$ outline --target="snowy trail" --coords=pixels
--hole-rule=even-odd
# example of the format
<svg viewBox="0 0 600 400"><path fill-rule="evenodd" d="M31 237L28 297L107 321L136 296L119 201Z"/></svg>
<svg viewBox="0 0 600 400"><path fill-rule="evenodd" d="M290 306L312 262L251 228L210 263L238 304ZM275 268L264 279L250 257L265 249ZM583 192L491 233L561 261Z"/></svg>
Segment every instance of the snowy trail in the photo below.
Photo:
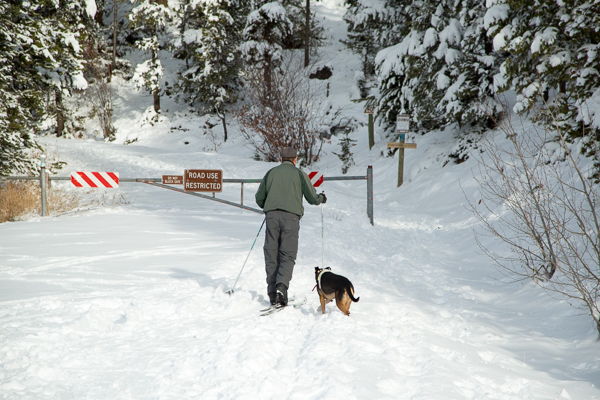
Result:
<svg viewBox="0 0 600 400"><path fill-rule="evenodd" d="M588 317L529 282L508 284L489 259L479 254L471 229L475 221L462 204L481 199L473 177L474 161L441 166L456 143L450 129L408 139L418 142L418 148L406 152L404 185L397 189L397 157L385 157L387 139L379 126L375 127L375 147L369 151L364 105L349 101L361 95L356 81L362 62L339 41L347 37L343 0L325 0L313 4L331 38L317 63L333 66L333 77L319 83L331 94L322 104L342 108L344 115L356 117L354 160L349 175L362 175L371 164L375 172L375 227L367 221L365 182L326 182L328 202L324 208L325 264L351 280L361 301L352 304L350 317L343 316L331 302L322 316L314 286L314 267L321 264L321 208L307 205L301 224L298 260L289 295L308 298L306 305L261 318L257 311L267 305L262 250L264 231L258 240L232 297L227 295L247 256L262 221L262 215L139 183L122 184L118 190L86 191L86 199L103 199L106 206L76 213L0 225L0 399L161 399L269 399L520 400L600 400L600 363L597 334ZM121 178L159 177L163 174L181 174L185 168L223 169L225 178L261 178L274 164L252 161L253 154L232 120L227 143L218 144L220 124L215 125L212 140L202 128L207 117L199 117L164 96L162 122L150 125L142 119L152 97L135 90L132 83L116 78L114 97L117 142L40 138L50 160L68 161L68 171L118 171ZM315 168L329 176L340 176L339 138L333 137ZM226 185L219 198L240 202L240 185ZM258 185L244 185L244 204L254 206L253 197ZM164 60L165 67L174 75L178 60ZM130 146L119 143L140 139Z"/></svg>
<svg viewBox="0 0 600 400"><path fill-rule="evenodd" d="M485 259L472 253L471 232L459 215L444 219L443 213L430 214L388 197L385 189L376 203L376 227L371 227L364 214L364 193L347 182L328 186L330 201L325 208L325 264L353 281L361 302L353 304L348 318L329 303L326 316L317 311L319 297L311 290L314 285L314 266L321 263L320 208L308 206L302 224L298 261L290 294L309 298L306 306L259 318L257 311L266 305L261 234L233 296L227 296L261 223L261 216L203 200L139 184L123 185L120 191L131 204L102 210L0 225L1 343L0 397L5 398L100 398L307 399L542 399L557 398L564 388L573 399L600 397L600 392L577 373L578 366L571 359L565 371L564 352L579 351L579 360L597 372L599 360L586 352L596 344L587 339L580 346L560 337L548 338L545 332L525 332L517 313L539 312L540 305L522 306L531 300L531 291L512 287L514 298L506 300L507 288L479 266ZM169 155L152 154L155 163L144 167L117 157L106 162L130 173L152 174ZM103 152L80 151L77 144L67 143L70 156L102 167ZM244 174L261 176L255 165ZM222 196L239 196L234 188ZM589 382L599 382L596 376L588 375Z"/></svg>

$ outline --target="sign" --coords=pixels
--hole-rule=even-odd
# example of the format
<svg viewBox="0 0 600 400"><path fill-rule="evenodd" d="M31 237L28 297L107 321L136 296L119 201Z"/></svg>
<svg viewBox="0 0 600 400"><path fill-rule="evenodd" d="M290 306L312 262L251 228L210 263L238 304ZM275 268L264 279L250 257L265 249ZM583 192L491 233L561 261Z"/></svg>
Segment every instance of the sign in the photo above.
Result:
<svg viewBox="0 0 600 400"><path fill-rule="evenodd" d="M400 143L388 142L387 145L388 148L402 148L415 149L417 148L417 144L415 143Z"/></svg>
<svg viewBox="0 0 600 400"><path fill-rule="evenodd" d="M398 114L397 117L396 129L396 133L408 133L409 131L409 127L410 123L409 116L408 114Z"/></svg>
<svg viewBox="0 0 600 400"><path fill-rule="evenodd" d="M165 185L182 185L183 183L183 176L181 175L162 175L162 184Z"/></svg>
<svg viewBox="0 0 600 400"><path fill-rule="evenodd" d="M75 187L96 188L115 188L119 187L119 173L109 172L88 172L78 171L71 173L71 182Z"/></svg>
<svg viewBox="0 0 600 400"><path fill-rule="evenodd" d="M318 187L323 183L324 179L323 173L317 171L313 171L308 174L309 178L311 182L314 187Z"/></svg>
<svg viewBox="0 0 600 400"><path fill-rule="evenodd" d="M199 170L196 169L192 170L185 170L183 178L184 178L184 191L207 192L222 192L222 170Z"/></svg>
<svg viewBox="0 0 600 400"><path fill-rule="evenodd" d="M374 114L374 109L372 106L371 108L367 108L365 111L366 114Z"/></svg>

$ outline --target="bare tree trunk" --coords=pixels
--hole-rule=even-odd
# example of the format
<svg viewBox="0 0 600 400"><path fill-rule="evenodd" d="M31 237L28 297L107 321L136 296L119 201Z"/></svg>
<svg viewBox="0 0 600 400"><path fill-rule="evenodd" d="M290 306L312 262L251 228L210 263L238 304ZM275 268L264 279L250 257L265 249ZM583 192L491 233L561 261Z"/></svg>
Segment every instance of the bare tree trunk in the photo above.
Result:
<svg viewBox="0 0 600 400"><path fill-rule="evenodd" d="M156 113L159 113L160 109L160 89L158 88L153 91L153 95L154 109ZM155 65L157 57L156 51L153 50L151 51L152 65Z"/></svg>
<svg viewBox="0 0 600 400"><path fill-rule="evenodd" d="M112 71L116 68L116 59L117 37L117 16L118 10L117 3L118 5L118 0L113 0L114 2L114 8L113 12L114 16L113 25L113 47L112 64L112 68L110 69L109 82L112 75Z"/></svg>
<svg viewBox="0 0 600 400"><path fill-rule="evenodd" d="M104 12L105 0L100 0L99 2L97 11L94 17L94 19L99 26L103 26L103 16Z"/></svg>
<svg viewBox="0 0 600 400"><path fill-rule="evenodd" d="M62 100L62 89L56 89L55 92L56 119L57 123L57 136L62 136L64 131L64 127L65 121L63 105Z"/></svg>
<svg viewBox="0 0 600 400"><path fill-rule="evenodd" d="M224 112L220 115L220 119L221 118L224 130L224 142L226 142L228 137L228 134L227 129L225 112L223 111Z"/></svg>
<svg viewBox="0 0 600 400"><path fill-rule="evenodd" d="M273 93L272 88L272 61L270 55L266 55L265 57L264 78L266 94L265 98L268 104L272 103L273 99L272 98Z"/></svg>
<svg viewBox="0 0 600 400"><path fill-rule="evenodd" d="M305 22L305 49L304 68L308 67L309 63L309 49L310 45L309 41L310 35L310 0L306 0L306 8L305 13L306 11Z"/></svg>

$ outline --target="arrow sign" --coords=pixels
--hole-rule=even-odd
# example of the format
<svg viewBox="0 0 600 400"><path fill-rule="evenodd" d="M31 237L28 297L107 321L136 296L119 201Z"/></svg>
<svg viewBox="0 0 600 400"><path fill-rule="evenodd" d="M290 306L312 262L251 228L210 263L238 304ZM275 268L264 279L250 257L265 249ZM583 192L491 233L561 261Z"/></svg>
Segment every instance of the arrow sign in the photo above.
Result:
<svg viewBox="0 0 600 400"><path fill-rule="evenodd" d="M324 177L322 172L315 171L308 173L309 178L311 182L314 187L318 187L323 183Z"/></svg>
<svg viewBox="0 0 600 400"><path fill-rule="evenodd" d="M388 142L387 145L388 148L402 148L415 149L417 148L417 144L415 143L400 143Z"/></svg>

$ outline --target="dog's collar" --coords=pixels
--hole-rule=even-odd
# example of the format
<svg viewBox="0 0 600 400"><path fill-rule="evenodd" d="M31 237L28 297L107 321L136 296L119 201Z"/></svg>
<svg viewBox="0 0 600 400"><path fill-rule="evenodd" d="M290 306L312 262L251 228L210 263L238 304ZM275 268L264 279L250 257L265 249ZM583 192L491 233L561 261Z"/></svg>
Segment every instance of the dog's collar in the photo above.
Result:
<svg viewBox="0 0 600 400"><path fill-rule="evenodd" d="M323 274L327 272L332 272L329 270L323 269L319 274L317 278L317 284L319 289L321 289L321 278Z"/></svg>

